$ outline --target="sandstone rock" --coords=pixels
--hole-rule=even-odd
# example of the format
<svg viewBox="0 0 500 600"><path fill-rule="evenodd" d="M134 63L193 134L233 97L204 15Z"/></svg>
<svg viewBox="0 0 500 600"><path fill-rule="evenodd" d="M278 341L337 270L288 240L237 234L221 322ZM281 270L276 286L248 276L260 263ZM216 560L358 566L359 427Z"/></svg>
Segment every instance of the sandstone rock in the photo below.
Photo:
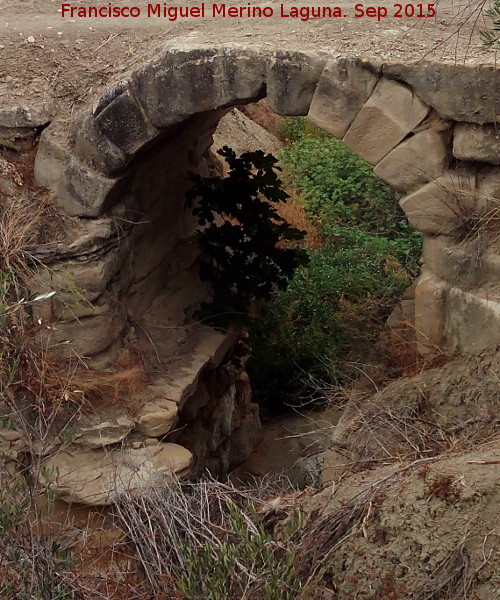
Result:
<svg viewBox="0 0 500 600"><path fill-rule="evenodd" d="M446 314L446 334L448 345L452 351L463 353L477 353L487 348L497 347L500 336L500 295L492 283L468 292L456 287L452 287L449 292Z"/></svg>
<svg viewBox="0 0 500 600"><path fill-rule="evenodd" d="M132 155L139 149L158 135L159 131L148 122L140 107L132 97L129 91L126 91L113 100L106 108L95 117L96 122L98 127L107 138L128 155Z"/></svg>
<svg viewBox="0 0 500 600"><path fill-rule="evenodd" d="M500 98L497 92L500 88L500 71L497 66L489 66L482 64L465 64L458 62L450 63L421 61L411 64L394 63L383 66L383 74L388 77L403 81L412 86L420 98L426 103L434 108L443 118L476 123L494 123L500 121Z"/></svg>
<svg viewBox="0 0 500 600"><path fill-rule="evenodd" d="M342 138L345 134L356 116L371 94L378 80L378 76L363 67L359 61L351 59L341 59L327 64L322 73L315 91L308 116L308 120L325 131L338 138Z"/></svg>
<svg viewBox="0 0 500 600"><path fill-rule="evenodd" d="M149 387L149 391L157 398L169 400L177 404L180 410L185 402L197 389L199 377L207 366L214 368L218 366L229 350L234 344L239 334L237 331L219 332L209 327L204 327L199 333L200 337L192 353L185 358L185 363L177 368L173 377L169 380L159 381Z"/></svg>
<svg viewBox="0 0 500 600"><path fill-rule="evenodd" d="M177 123L194 114L259 99L264 95L266 65L267 59L263 55L235 45L219 49L207 46L193 47L186 44L179 49L177 41L177 48L168 48L162 57L145 65L132 74L130 85L131 92L144 108L146 115L154 127L161 128Z"/></svg>
<svg viewBox="0 0 500 600"><path fill-rule="evenodd" d="M213 141L212 150L215 151L226 145L230 147L239 155L244 152L251 152L260 150L277 156L284 144L274 135L246 116L241 111L234 109L221 119L213 136ZM222 167L226 168L225 163Z"/></svg>
<svg viewBox="0 0 500 600"><path fill-rule="evenodd" d="M110 347L121 334L125 325L125 316L118 312L112 314L85 318L82 322L76 320L63 322L59 322L49 330L42 332L44 348L49 349L56 348L61 349L66 356L72 356L76 354L83 357L96 355Z"/></svg>
<svg viewBox="0 0 500 600"><path fill-rule="evenodd" d="M402 142L393 150L375 167L374 172L397 190L409 191L425 183L436 179L443 174L448 165L448 154L445 134L433 129L426 129L415 134Z"/></svg>
<svg viewBox="0 0 500 600"><path fill-rule="evenodd" d="M94 217L99 216L111 199L116 180L106 178L79 162L64 145L62 141L63 134L49 128L42 133L34 167L35 178L38 183L49 187L55 192L54 200L65 213L70 216Z"/></svg>
<svg viewBox="0 0 500 600"><path fill-rule="evenodd" d="M231 434L231 440L229 462L229 470L233 469L247 460L258 445L262 439L263 433L262 425L258 413L258 408L256 404L253 409L243 417L238 428Z"/></svg>
<svg viewBox="0 0 500 600"><path fill-rule="evenodd" d="M462 219L467 219L469 211L478 211L477 200L477 194L474 178L458 176L451 172L449 172L400 200L400 205L408 218L409 222L418 230L428 234L436 234L440 235L451 233L461 226Z"/></svg>
<svg viewBox="0 0 500 600"><path fill-rule="evenodd" d="M429 271L424 269L419 279L415 288L415 327L418 353L422 356L427 356L439 354L442 348L444 340L446 305L446 294L449 288L449 284L437 277Z"/></svg>
<svg viewBox="0 0 500 600"><path fill-rule="evenodd" d="M140 493L151 486L165 482L174 473L181 477L187 474L192 460L192 455L188 450L175 444L161 444L138 449L118 449L68 453L60 452L43 462L45 476L40 475L40 481L47 485L65 501L95 506L112 504L124 492Z"/></svg>
<svg viewBox="0 0 500 600"><path fill-rule="evenodd" d="M120 409L108 410L106 411L100 411L95 415L90 415L81 417L76 430L77 436L74 443L90 449L94 449L118 443L124 440L132 430L134 426L134 421L130 416Z"/></svg>
<svg viewBox="0 0 500 600"><path fill-rule="evenodd" d="M119 148L106 136L101 132L92 114L87 114L76 122L72 135L72 139L76 153L82 161L106 175L112 175L119 172L127 162L128 158L125 152Z"/></svg>
<svg viewBox="0 0 500 600"><path fill-rule="evenodd" d="M34 95L27 93L26 99L18 103L16 97L0 97L0 145L6 146L17 150L24 141L35 136L39 128L46 125L51 121L55 108L53 99L45 93Z"/></svg>
<svg viewBox="0 0 500 600"><path fill-rule="evenodd" d="M383 78L377 84L372 94L355 119L346 134L343 140L346 145L364 159L371 164L376 164L381 160L425 118L429 110L427 106L418 98L410 88L390 80Z"/></svg>
<svg viewBox="0 0 500 600"><path fill-rule="evenodd" d="M270 60L267 73L267 102L272 111L278 114L290 116L307 115L313 95L326 60L301 52L274 52Z"/></svg>
<svg viewBox="0 0 500 600"><path fill-rule="evenodd" d="M102 302L99 306L91 304L104 294L111 278L118 272L126 255L126 250L124 246L121 250L112 249L101 256L88 255L88 262L65 261L61 264L54 264L49 268L37 270L37 276L31 288L32 294L40 294L52 290L56 291L56 295L52 299L52 313L54 317L62 320L71 319L71 315L80 318L105 313L109 309ZM35 304L34 309L38 308Z"/></svg>
<svg viewBox="0 0 500 600"><path fill-rule="evenodd" d="M457 158L462 160L479 161L500 165L500 130L495 126L485 126L467 123L459 123L455 126L453 142L453 155Z"/></svg>
<svg viewBox="0 0 500 600"><path fill-rule="evenodd" d="M494 250L484 249L482 245L478 245L478 240L472 239L467 242L455 242L452 238L445 236L425 236L423 242L423 259L427 267L440 278L450 283L467 289L474 285L480 285L492 281L500 281L500 256Z"/></svg>
<svg viewBox="0 0 500 600"><path fill-rule="evenodd" d="M174 427L177 422L178 406L175 402L164 399L158 399L146 403L140 410L136 418L136 428L139 433L149 437L159 437L167 433Z"/></svg>

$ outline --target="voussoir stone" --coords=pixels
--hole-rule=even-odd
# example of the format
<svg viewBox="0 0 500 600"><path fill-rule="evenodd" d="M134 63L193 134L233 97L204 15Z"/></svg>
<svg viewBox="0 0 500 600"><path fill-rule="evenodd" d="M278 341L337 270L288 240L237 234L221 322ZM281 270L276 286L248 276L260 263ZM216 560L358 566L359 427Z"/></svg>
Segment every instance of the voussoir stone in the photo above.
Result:
<svg viewBox="0 0 500 600"><path fill-rule="evenodd" d="M325 60L302 52L274 52L270 59L267 74L267 102L272 111L278 114L292 116L307 115L319 79L325 64Z"/></svg>
<svg viewBox="0 0 500 600"><path fill-rule="evenodd" d="M219 48L207 47L168 49L161 58L147 64L132 74L130 85L131 92L144 109L147 117L153 126L161 128L180 122L194 114L259 99L264 96L267 56L236 46Z"/></svg>
<svg viewBox="0 0 500 600"><path fill-rule="evenodd" d="M159 485L170 479L174 473L181 478L188 473L192 460L192 453L185 448L175 444L166 443L140 448L91 450L87 451L60 452L53 455L44 462L44 475L40 475L41 482L48 485L65 501L94 506L111 505L125 492L138 494L154 485Z"/></svg>
<svg viewBox="0 0 500 600"><path fill-rule="evenodd" d="M429 109L414 93L410 88L382 77L377 84L373 92L351 125L343 140L347 147L371 164L376 164L381 160L415 128L426 116Z"/></svg>
<svg viewBox="0 0 500 600"><path fill-rule="evenodd" d="M462 160L487 162L496 165L500 165L500 126L488 125L480 125L468 123L458 123L455 128L453 143L453 155L457 158Z"/></svg>
<svg viewBox="0 0 500 600"><path fill-rule="evenodd" d="M375 173L396 189L402 191L408 191L435 179L443 174L448 165L448 154L446 142L448 137L445 132L437 131L433 129L426 129L418 132L402 142L385 157L374 169Z"/></svg>
<svg viewBox="0 0 500 600"><path fill-rule="evenodd" d="M308 116L308 120L325 131L338 138L342 138L345 134L356 116L371 94L379 78L377 75L363 67L360 61L351 59L341 59L341 60L329 62L323 70L314 94Z"/></svg>
<svg viewBox="0 0 500 600"><path fill-rule="evenodd" d="M104 174L112 175L121 171L128 160L127 154L102 133L92 113L88 114L79 119L74 125L72 135L75 152L82 161Z"/></svg>
<svg viewBox="0 0 500 600"><path fill-rule="evenodd" d="M143 435L150 437L159 437L169 432L175 425L178 419L178 406L176 402L165 399L155 399L145 404L140 410L136 418L136 430Z"/></svg>
<svg viewBox="0 0 500 600"><path fill-rule="evenodd" d="M128 155L132 155L138 151L144 145L159 135L159 130L151 125L144 114L141 108L132 96L129 91L125 91L116 98L95 117L97 125L101 132L119 148Z"/></svg>

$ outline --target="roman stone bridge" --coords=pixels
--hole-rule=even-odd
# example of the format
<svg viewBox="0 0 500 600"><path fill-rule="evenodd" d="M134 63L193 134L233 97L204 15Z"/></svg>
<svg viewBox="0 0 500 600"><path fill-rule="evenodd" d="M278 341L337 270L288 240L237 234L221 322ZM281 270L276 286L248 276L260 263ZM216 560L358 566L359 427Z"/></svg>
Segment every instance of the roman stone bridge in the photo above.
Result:
<svg viewBox="0 0 500 600"><path fill-rule="evenodd" d="M146 408L129 421L110 420L95 446L91 429L87 449L115 443L133 434L157 439L181 423L180 431L169 439L191 450L200 464L221 472L240 462L250 452L259 436L258 417L250 399L248 381L232 351L237 333L221 333L194 321L193 313L210 292L198 279L199 251L194 240L195 222L184 201L190 172L208 173L217 166L209 152L217 122L232 107L266 98L270 109L280 115L305 115L313 123L338 138L374 167L375 172L403 195L400 203L411 224L424 234L423 265L412 296L403 302L403 315L414 327L419 352L423 355L438 352L478 352L500 340L500 261L498 235L500 191L500 68L424 61L403 63L367 61L355 57L333 58L324 52L260 51L240 45L180 45L178 41L113 85L82 112L65 121L54 119L41 135L35 163L36 182L50 189L64 225L60 238L40 256L46 266L40 270L32 292L58 291L51 301L38 308L36 315L46 327L42 340L47 349L83 358L94 369L105 369L131 356L150 357L154 375ZM92 503L92 499L73 490L67 498Z"/></svg>

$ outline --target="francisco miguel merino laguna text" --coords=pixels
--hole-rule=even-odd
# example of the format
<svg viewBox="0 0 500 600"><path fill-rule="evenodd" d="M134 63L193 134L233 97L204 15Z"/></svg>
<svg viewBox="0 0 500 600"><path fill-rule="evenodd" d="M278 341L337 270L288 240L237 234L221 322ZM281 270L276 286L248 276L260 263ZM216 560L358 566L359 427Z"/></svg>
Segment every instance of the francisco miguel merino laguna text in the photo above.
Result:
<svg viewBox="0 0 500 600"><path fill-rule="evenodd" d="M105 5L84 7L67 4L61 4L62 17L99 18L113 18L126 17L136 18L141 16L163 18L173 21L183 18L229 17L244 18L269 18L274 16L296 18L306 22L311 18L320 18L343 17L341 7L307 6L298 7L294 6L290 7L280 4L278 12L271 6L260 7L249 4L236 6L228 6L223 3L207 4L203 2L196 6L172 6L165 3L149 4L143 9L137 6L114 6L111 2Z"/></svg>

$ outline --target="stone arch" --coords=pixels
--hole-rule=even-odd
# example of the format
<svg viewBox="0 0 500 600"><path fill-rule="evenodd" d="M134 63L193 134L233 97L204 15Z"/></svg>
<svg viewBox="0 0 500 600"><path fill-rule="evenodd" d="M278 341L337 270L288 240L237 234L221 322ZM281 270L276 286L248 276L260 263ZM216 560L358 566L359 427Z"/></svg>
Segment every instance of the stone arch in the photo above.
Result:
<svg viewBox="0 0 500 600"><path fill-rule="evenodd" d="M411 223L424 234L424 267L416 289L416 328L422 353L439 346L462 351L476 350L496 342L500 331L500 304L480 287L500 274L500 262L494 248L486 250L472 274L467 270L469 248L457 243L452 234L460 223L464 200L483 212L500 197L500 146L498 130L500 70L492 67L426 63L396 64L300 52L264 52L238 45L222 46L188 46L168 48L107 90L89 110L65 124L55 122L43 132L35 164L36 180L52 189L60 210L80 223L80 234L63 250L56 273L69 269L90 305L72 317L60 306L44 317L60 322L56 339L75 339L77 351L88 356L101 356L124 336L131 313L136 320L150 300L136 303L138 283L147 276L138 264L127 278L122 274L127 252L125 223L137 221L134 215L154 214L159 192L172 196L170 209L159 211L158 218L176 222L170 242L165 242L162 257L148 258L160 234L153 224L145 237L134 239L134 251L142 243L141 260L165 260L171 245L188 239L193 227L180 203L184 184L179 184L179 194L167 191L181 171L208 168L202 163L218 119L230 107L266 98L271 109L279 115L305 115L315 124L344 141L346 145L374 166L375 173L404 194L401 205ZM170 265L169 278L180 278L179 264L188 270L195 259L185 247L182 261ZM155 190L150 173L166 172L159 190ZM78 255L91 257L85 267L78 264ZM480 324L484 334L478 342L476 332ZM193 290L193 303L202 294ZM46 278L53 283L54 269ZM138 189L142 181L147 191Z"/></svg>

